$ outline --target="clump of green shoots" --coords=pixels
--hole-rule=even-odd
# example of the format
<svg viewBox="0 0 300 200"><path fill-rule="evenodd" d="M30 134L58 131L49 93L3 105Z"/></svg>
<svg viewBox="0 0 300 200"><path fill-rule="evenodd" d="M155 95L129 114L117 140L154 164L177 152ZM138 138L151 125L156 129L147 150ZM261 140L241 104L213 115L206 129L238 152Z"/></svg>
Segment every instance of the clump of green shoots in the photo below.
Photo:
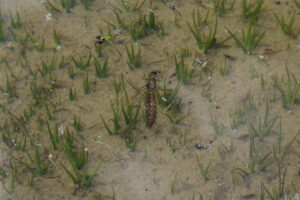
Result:
<svg viewBox="0 0 300 200"><path fill-rule="evenodd" d="M130 69L132 70L136 68L139 68L141 64L141 53L140 48L138 48L138 52L136 53L132 44L131 42L131 49L128 48L126 44L125 47L126 51L128 58L128 59L127 63Z"/></svg>
<svg viewBox="0 0 300 200"><path fill-rule="evenodd" d="M292 75L291 72L289 72L288 68L286 65L287 82L286 84L287 86L285 90L278 82L276 78L275 81L275 87L279 90L281 94L282 104L284 108L288 108L291 105L295 104L295 103L297 100L297 96L299 92L300 88L300 81L298 80L296 80L295 76ZM291 77L292 76L292 79Z"/></svg>
<svg viewBox="0 0 300 200"><path fill-rule="evenodd" d="M84 145L80 145L79 149L78 151L75 147L74 141L75 142L74 134L72 133L67 129L63 140L61 143L62 150L63 150L66 157L70 164L76 168L77 169L82 169L82 168L88 161L88 153L87 148L84 147Z"/></svg>
<svg viewBox="0 0 300 200"><path fill-rule="evenodd" d="M223 76L228 75L230 71L230 65L228 65L226 61L227 61L226 56L223 58L225 58L224 65L222 64L220 67L220 74Z"/></svg>
<svg viewBox="0 0 300 200"><path fill-rule="evenodd" d="M198 19L198 24L196 21L193 15L193 26L191 26L188 22L187 24L194 37L195 38L199 48L201 50L205 53L206 53L208 49L212 46L215 41L216 32L217 30L217 26L218 22L217 21L217 17L216 19L214 29L210 28L208 35L207 35L203 32L200 31L198 25L199 27L199 21Z"/></svg>
<svg viewBox="0 0 300 200"><path fill-rule="evenodd" d="M177 79L183 83L184 84L186 84L189 78L190 79L191 79L193 75L194 71L194 69L189 70L187 66L186 66L184 62L184 58L182 55L181 58L180 62L177 62L177 60L176 56L174 56L175 60L175 67Z"/></svg>
<svg viewBox="0 0 300 200"><path fill-rule="evenodd" d="M235 4L236 0L233 0L233 1L229 7L230 8L226 8L225 3L226 5L226 1L225 0L221 0L216 2L218 3L215 5L215 7L218 13L219 17L221 17L225 14L231 11L233 8Z"/></svg>
<svg viewBox="0 0 300 200"><path fill-rule="evenodd" d="M133 113L134 106L130 103L127 91L124 84L123 79L122 80L123 89L125 97L125 103L126 101L125 105L122 100L121 103L121 108L123 115L123 116L125 120L125 124L128 126L133 126L137 123L138 119L139 112L140 108L140 102L136 108L135 113Z"/></svg>
<svg viewBox="0 0 300 200"><path fill-rule="evenodd" d="M82 124L79 118L78 120L77 118L74 114L73 127L76 132L82 131L81 130L83 129Z"/></svg>
<svg viewBox="0 0 300 200"><path fill-rule="evenodd" d="M15 17L13 17L11 12L9 9L9 13L11 21L11 27L14 29L19 29L21 26L20 21L20 17L18 12L16 12L16 19L13 18Z"/></svg>
<svg viewBox="0 0 300 200"><path fill-rule="evenodd" d="M53 35L54 41L57 46L61 45L61 41L58 35L57 34L56 30L54 28L53 33Z"/></svg>
<svg viewBox="0 0 300 200"><path fill-rule="evenodd" d="M219 135L223 134L224 127L222 127L224 126L219 124L217 119L215 115L214 117L212 113L211 114L211 123L216 134Z"/></svg>
<svg viewBox="0 0 300 200"><path fill-rule="evenodd" d="M204 26L208 25L208 18L209 12L208 10L204 18L201 15L199 11L198 10L196 14L194 10L193 9L192 18L193 16L193 21L194 25L197 25L194 27L202 28Z"/></svg>
<svg viewBox="0 0 300 200"><path fill-rule="evenodd" d="M4 40L5 39L4 35L3 24L3 20L1 14L2 16L1 10L0 8L0 42Z"/></svg>
<svg viewBox="0 0 300 200"><path fill-rule="evenodd" d="M255 136L252 131L250 127L249 130L248 134L249 142L249 156L248 167L246 168L235 167L233 171L232 178L233 183L236 184L238 183L238 176L245 177L257 171L257 170L262 171L268 162L268 158L271 154L271 152L267 152L269 153L263 155L259 148L257 148L257 145L255 141Z"/></svg>
<svg viewBox="0 0 300 200"><path fill-rule="evenodd" d="M51 163L50 161L45 161L41 159L40 151L38 147L36 147L35 150L34 157L33 157L27 152L26 152L30 161L31 165L27 164L26 165L27 167L31 172L34 176L40 176L46 174Z"/></svg>
<svg viewBox="0 0 300 200"><path fill-rule="evenodd" d="M268 193L269 198L273 200L280 199L284 194L285 177L286 173L286 169L285 167L284 171L282 175L281 165L279 162L278 166L279 170L278 177L278 184L277 188L279 189L276 189L276 187L272 188L272 192L269 191L266 186L262 183L261 186L261 197L264 197L260 199L264 200L265 198L265 191L267 195Z"/></svg>
<svg viewBox="0 0 300 200"><path fill-rule="evenodd" d="M96 72L96 75L100 78L106 77L107 76L107 72L108 58L106 58L102 66L101 65L96 57L95 59L94 57L94 64Z"/></svg>
<svg viewBox="0 0 300 200"><path fill-rule="evenodd" d="M289 23L287 25L285 22L283 16L281 16L281 20L276 14L274 14L278 23L279 24L282 31L283 31L285 35L289 36L293 36L293 32L292 30L294 22L295 15L295 11L294 11Z"/></svg>
<svg viewBox="0 0 300 200"><path fill-rule="evenodd" d="M111 130L108 126L108 125L105 121L102 115L101 116L102 121L106 130L109 134L110 135L117 135L121 127L120 123L119 114L119 94L121 90L121 82L122 81L118 82L114 79L114 88L116 95L116 109L111 103L111 109L113 112L113 119L112 119L114 126L113 130Z"/></svg>
<svg viewBox="0 0 300 200"><path fill-rule="evenodd" d="M38 70L43 78L44 77L46 76L46 75L51 73L54 69L55 59L53 58L50 63L48 63L43 59L41 57L41 63L42 67L40 68L38 68Z"/></svg>
<svg viewBox="0 0 300 200"><path fill-rule="evenodd" d="M81 55L79 58L79 60L77 60L73 57L72 56L72 61L73 61L76 67L82 70L87 69L85 68L89 67L90 63L91 55L90 53L88 57L85 61Z"/></svg>
<svg viewBox="0 0 300 200"><path fill-rule="evenodd" d="M87 72L86 76L83 81L83 88L84 94L86 94L87 95L90 91L89 81L88 77L88 73Z"/></svg>
<svg viewBox="0 0 300 200"><path fill-rule="evenodd" d="M102 50L103 46L101 45L96 44L98 43L94 43L95 50L97 54L97 55L99 58L102 57Z"/></svg>
<svg viewBox="0 0 300 200"><path fill-rule="evenodd" d="M69 94L69 99L70 101L74 101L76 98L76 92L75 88L74 90L71 88L70 87Z"/></svg>
<svg viewBox="0 0 300 200"><path fill-rule="evenodd" d="M14 84L9 80L8 75L6 72L6 84L5 88L2 88L0 85L0 91L5 94L5 95L7 99L8 100L12 98L12 97L16 95L16 92Z"/></svg>
<svg viewBox="0 0 300 200"><path fill-rule="evenodd" d="M265 31L261 34L258 36L256 36L255 31L256 30L252 28L252 24L250 21L248 28L247 35L242 28L242 36L241 40L237 38L235 34L234 34L229 30L226 27L226 29L228 32L234 39L239 47L241 47L247 54L251 54L252 51L258 44L263 37L265 33Z"/></svg>
<svg viewBox="0 0 300 200"><path fill-rule="evenodd" d="M177 107L179 103L177 96L180 88L181 86L181 82L178 82L175 88L173 89L167 89L166 84L167 83L164 83L163 88L161 93L160 94L157 89L156 94L156 95L158 103L161 107L171 109L177 109Z"/></svg>
<svg viewBox="0 0 300 200"><path fill-rule="evenodd" d="M295 4L299 9L300 7L300 2L299 4L297 0L294 0Z"/></svg>
<svg viewBox="0 0 300 200"><path fill-rule="evenodd" d="M58 132L58 127L56 124L55 129L55 133L53 134L50 127L48 120L47 122L47 126L50 139L51 142L54 150L57 150L59 141Z"/></svg>
<svg viewBox="0 0 300 200"><path fill-rule="evenodd" d="M123 7L126 12L132 11L136 11L139 10L144 3L146 1L142 1L139 5L139 0L137 0L135 4L131 4L130 2L123 0L121 0L122 7Z"/></svg>
<svg viewBox="0 0 300 200"><path fill-rule="evenodd" d="M81 1L84 6L85 10L88 10L90 8L91 4L94 0L81 0Z"/></svg>
<svg viewBox="0 0 300 200"><path fill-rule="evenodd" d="M117 10L113 10L113 11L115 15L120 28L127 30L125 29L127 29L127 25L125 23L123 19L121 19L119 14ZM115 28L117 27L113 25L113 28ZM110 25L112 25L111 22Z"/></svg>
<svg viewBox="0 0 300 200"><path fill-rule="evenodd" d="M161 23L157 23L156 20L155 15L153 11L152 10L149 14L148 21L146 17L147 16L141 17L136 21L136 22L131 25L130 29L130 33L133 40L135 41L138 39L156 32L160 35L163 35L164 33L164 29Z"/></svg>
<svg viewBox="0 0 300 200"><path fill-rule="evenodd" d="M70 12L71 6L72 8L74 4L74 0L61 0L61 4L64 9L68 12Z"/></svg>
<svg viewBox="0 0 300 200"><path fill-rule="evenodd" d="M269 119L269 105L268 100L266 104L264 119L262 123L261 117L259 114L259 123L258 128L255 128L253 124L250 121L249 124L251 128L254 133L254 136L256 136L262 139L270 134L272 130L273 126L274 126L277 119L277 117L273 119L269 122L268 117Z"/></svg>
<svg viewBox="0 0 300 200"><path fill-rule="evenodd" d="M118 86L117 87L115 83L116 99L116 109L112 104L111 106L113 113L113 125L114 123L113 129L110 129L104 119L103 116L101 116L104 126L109 135L120 135L124 141L127 147L134 151L136 146L136 144L133 137L133 130L135 126L138 121L138 117L140 109L140 101L137 106L135 106L129 101L129 97L123 80L123 76L121 76L121 89L122 88L124 93L125 103L124 102L122 98L121 103L121 110L123 115L125 126L120 125L122 124L119 115L119 91L120 93Z"/></svg>
<svg viewBox="0 0 300 200"><path fill-rule="evenodd" d="M147 34L148 34L153 31L159 31L157 30L161 29L162 35L164 31L162 25L157 23L155 19L155 15L153 11L150 11L148 19L148 22L145 15L144 17L143 24L143 25L145 29L146 33Z"/></svg>
<svg viewBox="0 0 300 200"><path fill-rule="evenodd" d="M103 162L103 161L99 163L93 172L89 175L87 171L88 171L88 148L83 145L80 146L80 150L78 152L74 147L74 135L72 134L67 130L66 133L64 140L61 144L66 157L73 171L73 173L69 170L67 168L63 163L60 163L63 168L70 178L72 179L73 183L77 185L82 188L86 188L89 187L97 172L100 168Z"/></svg>
<svg viewBox="0 0 300 200"><path fill-rule="evenodd" d="M250 23L254 23L258 18L260 14L262 6L264 2L264 0L259 0L259 2L255 5L257 6L251 5L250 6L247 2L247 0L243 0L242 4L243 6L243 11L242 16L243 14L244 19L246 19L250 21Z"/></svg>
<svg viewBox="0 0 300 200"><path fill-rule="evenodd" d="M29 48L35 48L37 51L42 52L44 50L45 46L45 39L43 38L41 42L38 42L28 30L24 29L26 33L26 35L24 39L20 38L19 41L20 41L19 43L24 45L25 47L25 42L29 39L31 41L32 45L33 46Z"/></svg>
<svg viewBox="0 0 300 200"><path fill-rule="evenodd" d="M75 74L74 69L72 66L69 66L68 70L68 74L70 79L74 79L75 78Z"/></svg>
<svg viewBox="0 0 300 200"><path fill-rule="evenodd" d="M244 106L239 105L233 109L235 110L228 115L231 117L232 117L231 127L233 130L237 129L238 126L245 123L246 122L245 117L246 111Z"/></svg>
<svg viewBox="0 0 300 200"><path fill-rule="evenodd" d="M227 154L231 153L235 150L234 149L233 143L232 140L228 148L225 144L221 143L221 144L218 148L218 152L221 157L222 157Z"/></svg>
<svg viewBox="0 0 300 200"><path fill-rule="evenodd" d="M209 163L205 168L200 162L198 158L198 156L196 156L198 165L200 172L201 175L205 182L209 179L208 176L208 171L212 163L211 160Z"/></svg>

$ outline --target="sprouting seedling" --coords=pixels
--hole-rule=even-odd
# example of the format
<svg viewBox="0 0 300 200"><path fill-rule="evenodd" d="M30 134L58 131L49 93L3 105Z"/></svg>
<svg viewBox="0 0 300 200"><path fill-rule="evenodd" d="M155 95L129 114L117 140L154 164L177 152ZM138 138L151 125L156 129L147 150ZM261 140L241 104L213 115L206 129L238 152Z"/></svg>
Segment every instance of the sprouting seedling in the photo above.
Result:
<svg viewBox="0 0 300 200"><path fill-rule="evenodd" d="M101 65L97 59L98 58L94 58L94 62L96 73L97 76L101 78L107 76L107 72L108 58L106 58L102 66Z"/></svg>
<svg viewBox="0 0 300 200"><path fill-rule="evenodd" d="M115 15L120 28L121 28L126 30L127 28L127 26L123 20L121 19L119 14L117 10L113 10L113 11Z"/></svg>
<svg viewBox="0 0 300 200"><path fill-rule="evenodd" d="M218 1L216 6L215 6L217 10L219 17L221 17L228 12L232 10L236 2L236 0L233 0L232 4L228 7L230 8L226 8L225 3L226 3L225 0L220 0L222 1Z"/></svg>
<svg viewBox="0 0 300 200"><path fill-rule="evenodd" d="M295 10L291 18L289 23L287 25L285 22L283 16L281 16L281 20L276 14L274 14L279 25L280 25L281 29L284 33L285 35L289 36L293 36L292 28L293 28L294 21L295 15Z"/></svg>
<svg viewBox="0 0 300 200"><path fill-rule="evenodd" d="M16 20L14 19L12 15L10 10L9 9L9 13L11 21L11 27L14 29L19 29L21 26L20 21L20 17L18 12L16 12Z"/></svg>
<svg viewBox="0 0 300 200"><path fill-rule="evenodd" d="M88 10L90 8L92 1L95 1L93 0L81 0L81 1L84 6L85 10Z"/></svg>
<svg viewBox="0 0 300 200"><path fill-rule="evenodd" d="M70 87L69 94L69 99L70 101L74 101L76 98L76 90L71 88Z"/></svg>
<svg viewBox="0 0 300 200"><path fill-rule="evenodd" d="M82 70L87 69L85 68L89 67L90 63L91 55L90 53L88 57L85 61L81 55L79 58L79 60L77 60L73 57L72 56L72 61L73 61L76 67Z"/></svg>
<svg viewBox="0 0 300 200"><path fill-rule="evenodd" d="M237 38L235 34L233 34L230 30L226 28L226 29L231 36L233 37L239 47L241 47L247 54L251 54L252 51L258 44L263 37L265 33L265 31L258 36L256 36L255 31L256 30L252 28L252 24L250 21L248 28L247 35L242 28L242 36L241 40Z"/></svg>
<svg viewBox="0 0 300 200"><path fill-rule="evenodd" d="M127 64L132 71L135 67L136 68L140 67L141 63L141 53L140 48L138 48L138 52L136 53L132 44L131 42L131 49L128 48L126 44L125 47L125 48L128 58Z"/></svg>
<svg viewBox="0 0 300 200"><path fill-rule="evenodd" d="M249 23L254 23L258 18L260 14L262 6L264 2L264 0L260 0L253 9L253 6L248 4L247 1L248 0L243 0L242 4L243 6L243 12L242 14L244 18L249 20L251 22Z"/></svg>
<svg viewBox="0 0 300 200"><path fill-rule="evenodd" d="M286 88L283 88L276 80L275 83L275 87L279 90L281 94L282 104L284 108L287 108L297 102L297 96L300 90L300 81L295 79L297 78L291 73L286 64L286 71L287 77Z"/></svg>
<svg viewBox="0 0 300 200"><path fill-rule="evenodd" d="M71 7L74 5L74 0L61 0L61 4L64 9L68 12L70 12Z"/></svg>
<svg viewBox="0 0 300 200"><path fill-rule="evenodd" d="M177 62L176 56L174 56L175 60L175 69L176 71L177 79L184 84L186 84L188 80L192 78L194 71L194 69L189 70L187 66L187 64L186 66L184 62L184 58L182 55L181 58L180 62Z"/></svg>
<svg viewBox="0 0 300 200"><path fill-rule="evenodd" d="M53 31L53 35L54 41L56 45L60 45L61 43L59 36L58 37L57 33L55 29Z"/></svg>
<svg viewBox="0 0 300 200"><path fill-rule="evenodd" d="M196 23L195 19L193 17L193 26L192 26L188 23L187 22L188 27L192 33L194 37L195 38L199 48L201 50L205 53L206 53L209 48L214 44L215 40L216 33L217 29L217 23L218 25L217 18L216 19L216 20L214 28L210 28L209 32L207 35L203 32L200 31L197 24Z"/></svg>
<svg viewBox="0 0 300 200"><path fill-rule="evenodd" d="M200 172L201 175L205 182L209 179L208 176L208 171L212 163L210 160L209 164L205 167L200 163L198 156L196 156L198 165Z"/></svg>
<svg viewBox="0 0 300 200"><path fill-rule="evenodd" d="M295 4L299 9L300 7L300 3L297 2L297 0L294 0Z"/></svg>
<svg viewBox="0 0 300 200"><path fill-rule="evenodd" d="M4 40L5 39L4 35L3 24L3 20L1 14L1 9L0 12L0 42Z"/></svg>

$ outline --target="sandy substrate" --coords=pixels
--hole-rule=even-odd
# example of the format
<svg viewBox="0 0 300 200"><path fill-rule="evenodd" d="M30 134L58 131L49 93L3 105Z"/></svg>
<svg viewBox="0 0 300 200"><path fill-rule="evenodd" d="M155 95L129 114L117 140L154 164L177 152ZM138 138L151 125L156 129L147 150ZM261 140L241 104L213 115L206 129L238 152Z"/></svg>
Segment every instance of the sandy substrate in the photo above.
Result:
<svg viewBox="0 0 300 200"><path fill-rule="evenodd" d="M0 178L2 183L0 189L1 199L115 199L126 200L139 199L148 200L199 199L201 194L204 199L236 200L241 199L260 199L262 184L270 191L278 188L279 177L284 178L284 187L281 199L295 199L300 190L300 136L298 136L287 151L285 151L300 128L300 91L296 97L296 103L285 108L282 105L282 97L278 88L273 86L276 75L280 84L287 92L287 65L293 85L300 81L300 38L300 8L296 7L294 1L265 1L256 28L258 35L265 30L265 35L251 55L247 55L236 44L232 38L217 48L210 48L206 54L200 51L187 23L192 24L192 11L199 11L203 18L209 9L208 26L203 26L203 31L208 33L209 27L213 27L216 15L213 2L192 0L180 1L155 1L145 0L137 11L125 11L120 0L95 0L87 11L78 0L69 14L63 10L59 0L40 1L36 0L2 0L0 4L4 25L5 41L0 43L0 87L6 88L8 78L14 89L14 96L8 100L5 90L0 92L0 126L1 134L5 134L5 122L10 128L12 138L28 138L26 149L32 156L36 147L40 149L42 160L50 165L46 174L33 177L27 166L31 164L27 154L5 144L2 137L0 147L0 159L1 167L9 176ZM168 89L174 89L178 82L175 72L174 54L180 61L180 52L186 47L191 54L184 59L189 69L195 70L192 78L180 88L177 100L181 102L178 117L185 115L190 105L190 113L178 123L171 122L165 114L165 108L159 108L156 122L151 129L146 128L144 113L144 98L146 78L151 71L159 69L162 73L162 79L159 84L160 89L165 82ZM67 128L75 135L75 146L85 145L89 157L89 175L103 159L104 162L89 188L77 188L62 167L61 162L71 171L71 167L60 145L57 150L53 150L46 124L40 129L38 120L47 121L46 104L53 111L52 118L47 120L52 130L58 126L60 143L65 136ZM109 136L100 116L113 128L111 103L116 108L116 96L114 90L114 80L119 81L122 73L130 101L135 107L141 102L141 109L137 123L132 132L136 147L134 151L126 147L124 140L119 136ZM130 28L126 30L119 27L113 9L120 11L120 16L129 27L140 17L154 11L157 21L164 26L164 34L155 33L132 42ZM247 30L248 22L242 16L242 1L237 0L233 10L218 18L216 44L220 43L230 37L225 28L229 29L240 38L242 29ZM254 138L254 148L258 160L269 154L263 162L256 164L252 172L249 154L249 132L251 124L259 130L259 121L264 122L266 105L269 107L267 125L276 120L267 136ZM38 47L45 39L45 48L41 51L37 50L29 39L24 45L13 40L8 9L15 16L17 10L21 20L21 28L14 31L17 37L24 38L27 31L35 40ZM125 46L130 47L131 42L135 49L141 48L142 65L133 71L128 67ZM292 38L284 35L277 22L274 13L289 21L295 10L295 18L293 30L296 36ZM110 30L113 37L112 44L103 43L102 58L97 58L94 45L100 28L104 35L108 35ZM49 91L46 100L40 105L36 105L32 96L32 86L35 82ZM102 64L108 57L108 75L104 79L95 76L94 57ZM35 111L21 128L13 130L14 120L31 108ZM52 72L43 77L39 71L41 67L41 60L50 63L52 59L56 61ZM72 59L87 58L92 55L90 66L83 70L76 68ZM232 128L234 110L239 107L245 111L240 124ZM13 188L11 184L13 171L10 167L10 155L17 168ZM82 122L82 130L76 132L73 127L74 116ZM83 92L83 82L87 75L90 88L88 95ZM221 75L220 68L225 61L230 70L228 75ZM201 174L199 164L205 168L209 165L206 181ZM69 101L69 89L76 90L76 101ZM53 29L62 40L59 48L53 38ZM224 147L230 148L231 143L234 149L227 153L220 153ZM119 113L122 128L126 128L120 107ZM119 94L119 102L125 102L124 91ZM274 159L274 148L278 157L282 156L280 162ZM73 68L75 77L71 79L68 72ZM58 67L63 54L65 66ZM198 58L206 65L196 66ZM263 170L259 169L267 162L271 163ZM218 124L219 132L214 129L214 122ZM20 66L27 58L28 66ZM29 135L34 140L32 145L29 141ZM277 142L281 134L281 146ZM142 91L137 92L130 84ZM54 113L54 102L58 102ZM107 22L114 24L115 28L111 27ZM239 169L246 171L247 175L243 174ZM49 79L56 77L55 83ZM264 198L269 199L267 191ZM282 175L278 174L279 165ZM30 71L36 74L36 80ZM130 1L132 6L136 1Z"/></svg>

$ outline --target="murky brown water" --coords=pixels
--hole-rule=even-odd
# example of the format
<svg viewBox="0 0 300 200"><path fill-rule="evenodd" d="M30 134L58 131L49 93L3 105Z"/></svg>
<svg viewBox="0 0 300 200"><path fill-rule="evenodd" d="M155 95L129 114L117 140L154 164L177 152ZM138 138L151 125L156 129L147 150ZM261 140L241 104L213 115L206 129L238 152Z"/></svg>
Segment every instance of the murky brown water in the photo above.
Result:
<svg viewBox="0 0 300 200"><path fill-rule="evenodd" d="M261 188L265 186L265 199L271 199L266 190L271 192L274 199L273 188L278 192L278 183L284 183L281 199L299 199L300 183L299 136L295 138L300 122L299 91L296 95L296 103L283 108L280 90L274 86L275 76L284 91L288 91L286 67L287 64L293 89L300 77L299 40L300 22L300 10L293 1L265 1L255 29L259 34L266 30L263 38L251 55L245 54L232 38L216 48L209 49L205 55L200 51L187 23L192 24L192 11L199 11L203 18L208 10L208 27L214 26L216 14L213 1L199 1L195 0L177 1L139 1L136 11L125 11L121 1L94 0L89 9L85 10L80 0L76 1L69 14L64 10L59 0L40 1L36 0L1 0L1 7L5 40L0 43L0 85L4 90L0 93L1 154L0 158L1 168L9 175L0 177L2 184L0 188L1 199L156 199L199 199L201 194L204 199L262 199ZM191 79L181 87L178 94L179 112L173 121L185 115L190 105L190 113L178 123L172 122L165 113L173 114L165 108L159 107L156 122L151 129L146 128L144 113L144 98L146 78L151 71L158 70L162 71L161 91L165 82L168 89L174 89L178 82L175 72L174 54L180 62L180 52L187 48L190 54L183 59L188 68L195 70ZM113 127L113 114L111 103L116 109L116 96L114 90L114 80L120 82L122 73L124 81L134 112L140 101L142 106L136 123L132 131L136 146L134 151L130 150L120 136L109 136L100 117L105 119L109 127ZM62 149L61 144L68 128L75 136L74 148L84 144L89 155L88 166L88 175L104 160L89 188L78 188L62 167L61 162L73 173L71 166ZM231 37L224 28L228 28L240 38L240 30L248 28L248 22L242 16L242 1L237 1L233 9L218 19L216 42L220 43ZM2 137L6 132L6 122L12 138L27 139L26 150L34 157L35 148L40 149L42 161L50 164L46 173L40 176L32 176L30 159L27 154L5 144ZM155 12L156 20L163 25L165 33L161 35L161 30L132 42L129 28L141 16L148 16L151 11ZM142 63L139 68L132 70L127 65L126 45L130 48L131 42L136 50L140 47ZM296 11L293 30L297 37L293 38L284 35L277 22L274 13L288 21ZM106 40L102 49L102 57L98 58L94 46L99 30L103 30L103 36L108 36L110 30L113 38L111 46ZM108 57L108 77L100 78L95 75L94 56L102 65ZM32 88L34 83L48 91L46 99L38 104L32 96ZM58 149L54 150L50 140L46 123L47 119L53 133L57 124L59 140ZM15 18L17 10L21 21L21 29L12 29L18 39L14 41L8 9ZM123 91L119 95L119 113L121 130L128 130L123 118L121 103L125 104L126 100ZM83 70L77 68L72 60L86 59L92 54L90 66ZM13 125L27 110L28 114L31 107L34 111L22 126ZM113 10L116 10L128 26L127 30L120 28ZM41 59L47 63L54 61L54 69L43 73ZM13 87L13 96L9 99L5 90L7 83L7 77ZM82 130L76 132L73 127L74 116L82 122ZM228 75L221 75L219 67L224 66L225 57L229 71ZM69 101L69 89L76 90L76 101ZM89 93L84 94L83 83L88 75ZM55 44L52 31L55 30L61 41L60 45ZM35 39L35 45L29 38L22 44L19 39L26 38L26 32ZM206 179L199 168L209 166ZM10 159L16 167L15 176L10 165ZM126 1L132 8L136 1ZM259 134L265 133L268 135L255 137L255 131ZM74 70L74 78L70 79L70 70ZM252 147L252 155L249 147L251 141L255 143ZM268 104L268 119L264 118ZM203 25L203 30L208 33L209 28ZM52 115L50 120L46 106ZM65 65L60 65L63 56ZM240 121L233 125L234 118ZM41 119L45 125L39 127ZM41 48L44 40L46 45ZM238 116L237 108L241 109ZM226 3L228 8L231 2Z"/></svg>

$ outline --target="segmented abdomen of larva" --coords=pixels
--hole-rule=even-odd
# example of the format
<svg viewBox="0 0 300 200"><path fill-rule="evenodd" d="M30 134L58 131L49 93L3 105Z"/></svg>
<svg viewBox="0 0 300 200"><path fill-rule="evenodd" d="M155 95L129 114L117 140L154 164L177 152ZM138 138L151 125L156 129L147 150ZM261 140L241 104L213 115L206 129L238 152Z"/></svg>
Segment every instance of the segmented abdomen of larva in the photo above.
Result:
<svg viewBox="0 0 300 200"><path fill-rule="evenodd" d="M157 105L155 95L155 91L156 85L155 80L149 80L146 87L147 87L146 96L146 104L145 102L146 108L146 124L148 128L151 128L155 122L156 121L157 109Z"/></svg>

